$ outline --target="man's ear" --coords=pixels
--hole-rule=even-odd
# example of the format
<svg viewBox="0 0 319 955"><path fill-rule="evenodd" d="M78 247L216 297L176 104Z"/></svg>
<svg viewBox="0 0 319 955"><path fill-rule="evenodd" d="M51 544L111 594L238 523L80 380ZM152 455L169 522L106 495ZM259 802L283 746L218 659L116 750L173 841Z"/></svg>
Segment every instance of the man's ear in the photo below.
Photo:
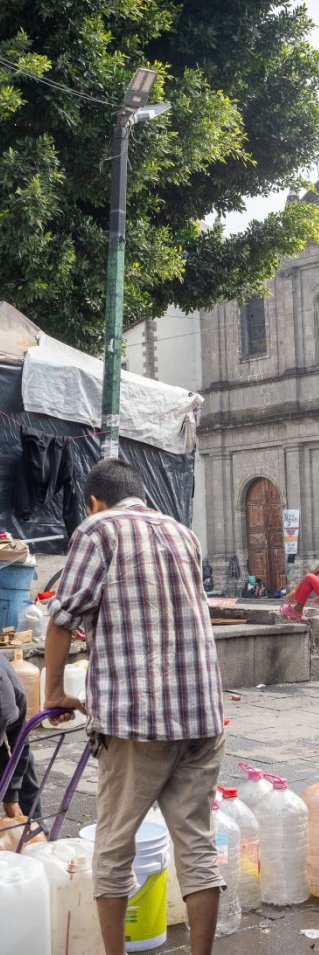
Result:
<svg viewBox="0 0 319 955"><path fill-rule="evenodd" d="M89 500L89 504L87 509L90 516L92 516L106 509L109 509L109 505L105 502L97 498L93 495L91 495Z"/></svg>

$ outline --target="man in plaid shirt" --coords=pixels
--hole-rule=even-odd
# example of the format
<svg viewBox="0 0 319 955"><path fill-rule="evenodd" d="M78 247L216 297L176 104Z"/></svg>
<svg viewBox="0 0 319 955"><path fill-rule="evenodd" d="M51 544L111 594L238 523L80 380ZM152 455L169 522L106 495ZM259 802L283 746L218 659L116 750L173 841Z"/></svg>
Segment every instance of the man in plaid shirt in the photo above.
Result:
<svg viewBox="0 0 319 955"><path fill-rule="evenodd" d="M50 609L51 615L46 641L46 707L68 707L84 710L82 702L64 694L63 676L73 630L83 623L90 651L86 706L88 718L87 729L99 759L98 814L94 855L94 885L106 955L125 955L125 917L128 898L137 887L132 869L136 832L149 809L157 800L174 842L176 868L182 894L187 906L193 955L211 955L221 889L225 885L218 871L214 840L210 830L210 808L214 798L224 745L221 683L208 607L202 583L201 555L198 542L193 533L171 518L146 507L142 476L127 464L114 459L99 462L89 474L84 491L89 516L73 534L64 572Z"/></svg>

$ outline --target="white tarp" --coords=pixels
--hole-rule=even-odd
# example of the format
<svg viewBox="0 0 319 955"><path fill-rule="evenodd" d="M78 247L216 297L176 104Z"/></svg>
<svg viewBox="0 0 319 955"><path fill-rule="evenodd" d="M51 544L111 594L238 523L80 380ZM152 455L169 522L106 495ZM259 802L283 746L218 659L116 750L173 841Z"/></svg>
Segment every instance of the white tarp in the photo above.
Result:
<svg viewBox="0 0 319 955"><path fill-rule="evenodd" d="M22 397L25 410L85 424L94 428L101 426L101 403L103 372L103 362L41 333L38 345L27 350L24 362L22 380ZM178 454L194 450L196 433L196 418L203 400L200 395L121 370L120 435Z"/></svg>

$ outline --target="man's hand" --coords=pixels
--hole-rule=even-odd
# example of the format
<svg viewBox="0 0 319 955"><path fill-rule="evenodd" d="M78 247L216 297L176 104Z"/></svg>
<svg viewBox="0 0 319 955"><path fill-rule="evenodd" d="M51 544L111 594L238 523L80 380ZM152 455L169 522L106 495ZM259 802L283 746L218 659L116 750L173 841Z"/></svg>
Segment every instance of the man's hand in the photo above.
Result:
<svg viewBox="0 0 319 955"><path fill-rule="evenodd" d="M74 712L65 712L59 716L55 716L49 719L50 723L55 726L59 725L59 723L73 720L75 716L74 710L78 710L82 713L86 715L86 705L78 698L62 693L60 695L50 699L45 700L44 705L44 709L51 709L59 707L63 709L65 708L69 708Z"/></svg>
<svg viewBox="0 0 319 955"><path fill-rule="evenodd" d="M19 816L23 816L22 810L18 802L3 802L3 806L6 816L13 819Z"/></svg>

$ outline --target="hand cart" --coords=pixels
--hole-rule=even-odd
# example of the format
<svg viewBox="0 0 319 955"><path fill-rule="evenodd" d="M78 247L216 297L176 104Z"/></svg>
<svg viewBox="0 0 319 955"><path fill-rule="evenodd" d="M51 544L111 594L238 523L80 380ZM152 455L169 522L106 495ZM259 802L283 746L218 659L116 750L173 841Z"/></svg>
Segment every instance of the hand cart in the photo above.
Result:
<svg viewBox="0 0 319 955"><path fill-rule="evenodd" d="M90 745L88 741L85 745L82 754L72 777L66 789L56 813L42 816L41 818L32 817L32 813L37 802L43 791L46 782L66 736L79 731L83 727L77 727L69 729L53 730L41 738L41 742L48 739L57 739L56 745L36 794L26 823L17 823L12 818L12 826L6 826L6 830L23 826L23 831L17 847L16 852L21 852L24 845L38 833L43 830L40 822L50 819L54 820L48 835L48 841L54 841L58 839L61 830L72 799L87 763L90 755ZM54 708L44 710L27 720L21 730L7 765L0 780L0 803L1 803L8 787L24 746L26 738L45 719L53 717L62 716L68 709ZM34 823L38 823L38 827L34 828Z"/></svg>

